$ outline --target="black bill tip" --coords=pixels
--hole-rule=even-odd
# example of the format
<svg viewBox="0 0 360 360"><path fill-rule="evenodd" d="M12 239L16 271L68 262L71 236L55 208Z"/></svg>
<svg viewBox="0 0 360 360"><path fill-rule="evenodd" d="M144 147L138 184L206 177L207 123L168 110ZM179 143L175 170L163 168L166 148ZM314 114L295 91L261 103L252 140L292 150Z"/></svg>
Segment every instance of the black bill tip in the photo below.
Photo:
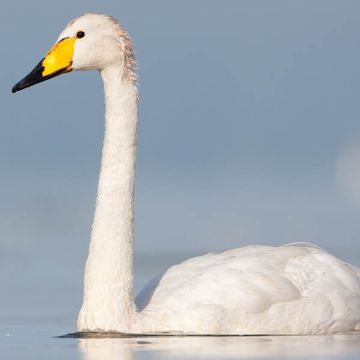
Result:
<svg viewBox="0 0 360 360"><path fill-rule="evenodd" d="M12 93L15 93L26 88L36 84L42 81L46 80L46 78L42 76L42 73L44 69L42 65L42 63L44 59L42 59L36 66L27 76L17 83L12 87Z"/></svg>
<svg viewBox="0 0 360 360"><path fill-rule="evenodd" d="M57 76L64 73L71 71L71 67L69 66L65 68L59 70L51 74L43 76L42 74L44 70L44 68L42 64L44 59L40 61L40 62L28 75L12 87L12 93L15 93L26 88L47 80Z"/></svg>
<svg viewBox="0 0 360 360"><path fill-rule="evenodd" d="M35 67L31 72L16 84L13 86L11 90L13 94L21 90L26 89L26 88L47 80L59 75L64 74L71 71L71 63L66 67L62 69L58 70L51 74L43 76L44 67L42 66L44 59L42 59Z"/></svg>
<svg viewBox="0 0 360 360"><path fill-rule="evenodd" d="M23 80L19 82L12 87L12 93L16 93L16 92L21 90L27 87L25 83L24 84Z"/></svg>

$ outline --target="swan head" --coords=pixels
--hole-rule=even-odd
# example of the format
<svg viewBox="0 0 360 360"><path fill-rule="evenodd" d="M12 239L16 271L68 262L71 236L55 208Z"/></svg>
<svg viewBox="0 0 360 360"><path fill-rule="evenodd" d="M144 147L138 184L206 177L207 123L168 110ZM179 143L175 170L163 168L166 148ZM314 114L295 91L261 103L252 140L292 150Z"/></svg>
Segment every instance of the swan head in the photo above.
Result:
<svg viewBox="0 0 360 360"><path fill-rule="evenodd" d="M79 70L97 70L101 71L109 67L117 67L121 73L122 77L136 84L136 65L134 51L129 37L127 33L117 20L110 16L102 14L86 14L71 21L60 34L56 42L46 55L32 71L12 88L13 93L54 77L64 73Z"/></svg>

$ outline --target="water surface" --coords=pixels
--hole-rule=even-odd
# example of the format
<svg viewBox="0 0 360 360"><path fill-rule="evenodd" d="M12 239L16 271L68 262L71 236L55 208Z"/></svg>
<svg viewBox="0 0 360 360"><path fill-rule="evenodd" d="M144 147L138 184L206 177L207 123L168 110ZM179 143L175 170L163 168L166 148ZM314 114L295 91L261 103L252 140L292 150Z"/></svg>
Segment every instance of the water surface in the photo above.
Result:
<svg viewBox="0 0 360 360"><path fill-rule="evenodd" d="M82 280L82 263L57 267L54 258L28 262L25 257L4 258L2 259L0 279L3 291L0 300L0 349L1 359L11 360L26 359L30 360L55 359L105 360L160 359L259 359L263 358L290 359L304 358L325 359L360 359L360 333L316 336L255 336L233 337L153 337L117 338L62 338L56 337L75 331L77 312L81 302ZM152 277L164 270L170 265L189 256L178 254L157 256L137 256L136 261L136 279L135 284L137 291ZM358 249L332 251L346 260L358 265L359 254Z"/></svg>

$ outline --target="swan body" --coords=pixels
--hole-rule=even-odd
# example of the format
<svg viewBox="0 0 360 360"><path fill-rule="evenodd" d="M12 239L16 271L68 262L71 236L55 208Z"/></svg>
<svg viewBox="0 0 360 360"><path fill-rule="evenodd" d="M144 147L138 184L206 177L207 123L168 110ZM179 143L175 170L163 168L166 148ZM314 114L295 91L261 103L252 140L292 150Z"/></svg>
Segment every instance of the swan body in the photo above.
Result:
<svg viewBox="0 0 360 360"><path fill-rule="evenodd" d="M85 268L84 297L77 324L79 332L155 333L216 335L269 334L316 334L360 330L360 270L336 258L322 249L307 243L286 245L278 247L262 246L249 246L218 253L196 257L170 268L167 272L151 281L133 302L133 193L138 101L135 57L129 36L116 20L103 14L85 14L69 23L46 56L31 73L13 87L15 92L60 74L76 70L99 70L104 84L105 100L105 132L95 212L88 257Z"/></svg>
<svg viewBox="0 0 360 360"><path fill-rule="evenodd" d="M136 302L143 318L146 331L155 333L159 328L170 332L174 331L186 333L205 334L311 334L339 332L360 329L360 271L343 262L321 249L310 244L289 244L281 247L259 246L248 246L215 254L210 254L190 259L181 264L172 267L163 275L153 280L138 295Z"/></svg>

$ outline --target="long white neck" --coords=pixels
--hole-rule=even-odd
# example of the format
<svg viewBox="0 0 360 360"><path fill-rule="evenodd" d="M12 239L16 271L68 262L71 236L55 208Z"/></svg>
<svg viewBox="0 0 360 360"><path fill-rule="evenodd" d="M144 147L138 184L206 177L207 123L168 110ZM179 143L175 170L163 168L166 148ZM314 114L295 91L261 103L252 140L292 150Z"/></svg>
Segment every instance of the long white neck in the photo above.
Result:
<svg viewBox="0 0 360 360"><path fill-rule="evenodd" d="M91 236L89 253L85 269L84 296L83 303L78 320L78 331L108 331L131 332L136 312L133 300L133 195L137 121L137 94L135 85L128 80L123 78L121 68L111 67L101 71L105 93L105 132L95 213Z"/></svg>

